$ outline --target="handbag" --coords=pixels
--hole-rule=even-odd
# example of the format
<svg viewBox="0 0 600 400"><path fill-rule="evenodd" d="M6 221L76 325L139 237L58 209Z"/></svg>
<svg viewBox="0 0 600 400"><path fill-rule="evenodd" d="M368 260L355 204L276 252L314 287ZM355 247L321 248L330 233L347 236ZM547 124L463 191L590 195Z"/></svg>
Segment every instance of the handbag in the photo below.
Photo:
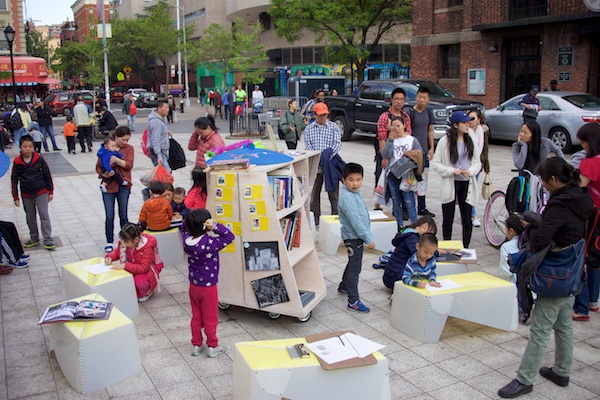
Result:
<svg viewBox="0 0 600 400"><path fill-rule="evenodd" d="M488 200L494 190L489 173L486 173L485 176L482 186L482 190L481 195L484 200Z"/></svg>
<svg viewBox="0 0 600 400"><path fill-rule="evenodd" d="M537 109L524 108L523 114L523 118L531 119L535 120L537 118L538 114L538 113Z"/></svg>
<svg viewBox="0 0 600 400"><path fill-rule="evenodd" d="M406 157L402 157L389 167L390 173L394 175L398 180L402 180L402 177L409 171L411 171L418 166L412 161Z"/></svg>
<svg viewBox="0 0 600 400"><path fill-rule="evenodd" d="M529 285L532 291L541 296L558 298L578 295L583 288L584 278L585 239L580 239L577 243L559 251L548 251L541 263L536 268L529 281Z"/></svg>
<svg viewBox="0 0 600 400"><path fill-rule="evenodd" d="M169 140L169 164L172 170L175 170L186 167L186 156L184 151L181 146L174 138L170 137Z"/></svg>

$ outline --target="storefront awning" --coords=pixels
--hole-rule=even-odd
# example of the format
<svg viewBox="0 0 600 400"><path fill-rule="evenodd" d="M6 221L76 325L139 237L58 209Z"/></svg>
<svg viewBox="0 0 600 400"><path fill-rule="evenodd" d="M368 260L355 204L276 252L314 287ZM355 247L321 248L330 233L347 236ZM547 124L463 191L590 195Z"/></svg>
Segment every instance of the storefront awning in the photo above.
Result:
<svg viewBox="0 0 600 400"><path fill-rule="evenodd" d="M48 72L46 62L43 58L20 56L14 56L14 70L15 82L17 86L34 86L40 84L51 85L55 85L61 82L48 76ZM7 72L11 72L11 62L9 56L0 56L0 71ZM0 80L0 86L12 86L12 76L7 79Z"/></svg>

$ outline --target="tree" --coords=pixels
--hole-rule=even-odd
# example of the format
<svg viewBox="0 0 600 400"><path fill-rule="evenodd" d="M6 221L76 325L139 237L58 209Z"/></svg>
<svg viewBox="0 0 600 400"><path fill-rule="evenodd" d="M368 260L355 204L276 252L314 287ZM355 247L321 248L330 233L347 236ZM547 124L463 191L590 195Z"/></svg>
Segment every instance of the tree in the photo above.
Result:
<svg viewBox="0 0 600 400"><path fill-rule="evenodd" d="M237 72L242 73L245 80L251 83L262 83L264 79L263 75L267 69L251 67L268 59L263 46L258 43L261 30L259 25L247 26L243 20L237 18L229 30L218 24L212 23L205 29L201 38L191 46L188 45L188 60L192 63L202 64L217 74L221 73L225 86L227 73Z"/></svg>
<svg viewBox="0 0 600 400"><path fill-rule="evenodd" d="M346 62L350 61L357 69L359 84L363 81L365 68L370 54L384 37L392 38L393 28L410 22L412 13L412 0L357 0L335 1L311 0L270 0L274 7L269 11L275 22L276 34L292 43L301 38L305 32L310 32L316 35L317 42L326 45L326 53L330 61Z"/></svg>
<svg viewBox="0 0 600 400"><path fill-rule="evenodd" d="M64 80L82 79L85 83L95 86L101 85L104 79L103 70L103 47L101 41L98 40L96 32L92 31L89 36L85 37L82 42L77 42L69 41L63 46L57 48L52 59L57 61L53 66L56 70L62 72Z"/></svg>
<svg viewBox="0 0 600 400"><path fill-rule="evenodd" d="M33 57L38 57L42 58L47 59L49 50L47 41L42 38L42 33L35 30L26 30L26 50L29 55Z"/></svg>

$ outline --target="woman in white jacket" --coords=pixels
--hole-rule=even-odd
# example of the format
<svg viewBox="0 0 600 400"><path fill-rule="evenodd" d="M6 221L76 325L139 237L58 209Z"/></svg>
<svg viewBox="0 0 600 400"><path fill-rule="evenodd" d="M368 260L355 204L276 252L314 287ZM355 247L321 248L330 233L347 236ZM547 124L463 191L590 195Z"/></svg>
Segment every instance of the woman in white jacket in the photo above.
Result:
<svg viewBox="0 0 600 400"><path fill-rule="evenodd" d="M451 240L456 201L458 202L461 215L463 239L463 247L469 247L473 227L471 217L472 208L475 203L478 191L475 177L482 167L479 155L475 151L473 140L468 136L468 122L472 119L461 111L454 111L450 118L451 127L447 135L441 138L437 146L431 166L433 170L441 176L440 194L442 206L443 220L442 228L444 240Z"/></svg>

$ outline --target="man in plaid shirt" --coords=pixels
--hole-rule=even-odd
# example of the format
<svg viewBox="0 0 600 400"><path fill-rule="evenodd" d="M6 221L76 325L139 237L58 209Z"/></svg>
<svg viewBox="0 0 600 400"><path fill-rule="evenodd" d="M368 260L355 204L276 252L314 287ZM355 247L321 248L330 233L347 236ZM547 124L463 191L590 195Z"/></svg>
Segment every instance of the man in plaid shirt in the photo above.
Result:
<svg viewBox="0 0 600 400"><path fill-rule="evenodd" d="M384 147L389 135L391 128L391 119L397 116L401 116L404 122L406 132L412 135L411 122L410 117L403 109L405 103L406 95L405 91L401 88L395 88L391 94L391 104L390 108L381 114L377 123L377 138L375 142L375 159L376 163L375 174L375 183L376 187L383 169L387 168L388 160L381 157L381 151ZM375 204L375 208L379 208L380 204Z"/></svg>
<svg viewBox="0 0 600 400"><path fill-rule="evenodd" d="M337 155L341 147L341 133L339 127L334 123L328 120L328 106L321 102L316 104L313 109L315 116L315 121L309 124L305 129L304 134L305 146L306 150L313 150L322 151L326 149L332 149L331 157ZM320 194L323 184L323 172L319 166L311 197L310 209L314 214L315 222L318 226L320 215ZM328 196L331 204L331 215L338 215L338 205L339 189L333 192L328 192Z"/></svg>

